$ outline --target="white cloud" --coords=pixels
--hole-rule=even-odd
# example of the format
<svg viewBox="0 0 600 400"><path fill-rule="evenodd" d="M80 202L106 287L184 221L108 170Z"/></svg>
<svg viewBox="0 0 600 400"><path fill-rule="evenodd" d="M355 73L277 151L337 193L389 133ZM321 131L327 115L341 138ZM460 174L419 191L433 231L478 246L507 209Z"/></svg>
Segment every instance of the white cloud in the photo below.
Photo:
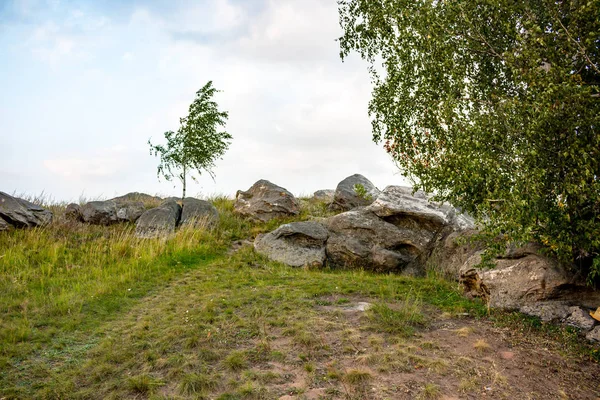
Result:
<svg viewBox="0 0 600 400"><path fill-rule="evenodd" d="M32 32L27 48L50 64L62 63L75 71L56 84L54 91L38 94L43 111L57 116L44 127L44 135L54 135L69 146L37 150L54 188L68 193L54 193L51 187L43 186L57 197L77 196L83 191L91 195L138 190L153 193L176 194L179 189L156 179L157 160L148 154L147 139L161 143L165 130L176 130L196 91L208 80L213 80L217 88L224 91L215 97L221 108L231 113L227 129L235 139L222 161L217 162L216 184L206 175L190 187L190 192L234 194L237 189L246 189L259 178L269 179L296 193L306 193L323 188L333 188L343 177L361 172L379 186L403 182L382 147L372 143L367 108L371 87L365 65L352 59L341 63L336 38L340 35L335 2L322 0L268 0L252 16L237 2L216 0L191 7L159 12L148 6L132 10L130 19L108 19L102 24L102 16L80 12L65 21L47 22ZM75 64L85 51L90 53L90 62ZM15 123L26 135L37 130ZM80 30L70 30L76 23Z"/></svg>
<svg viewBox="0 0 600 400"><path fill-rule="evenodd" d="M74 181L80 181L88 179L105 178L117 178L120 172L129 166L127 148L122 145L115 145L110 148L85 157L71 157L48 159L43 161L43 165L47 170L61 178Z"/></svg>
<svg viewBox="0 0 600 400"><path fill-rule="evenodd" d="M269 0L267 8L262 15L251 23L248 35L240 39L237 46L242 53L248 56L269 61L282 61L307 62L329 59L336 56L336 45L334 41L339 35L337 24L337 14L335 3L318 0L305 0L301 2L292 0Z"/></svg>

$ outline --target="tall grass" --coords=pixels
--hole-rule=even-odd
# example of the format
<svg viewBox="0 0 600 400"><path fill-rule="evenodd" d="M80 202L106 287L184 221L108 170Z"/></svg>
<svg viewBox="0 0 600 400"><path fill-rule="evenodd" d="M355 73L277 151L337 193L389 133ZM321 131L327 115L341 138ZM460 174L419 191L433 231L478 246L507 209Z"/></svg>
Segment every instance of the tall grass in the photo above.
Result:
<svg viewBox="0 0 600 400"><path fill-rule="evenodd" d="M212 228L205 224L184 227L168 238L151 240L135 238L133 224L119 224L106 227L70 222L64 218L64 204L43 204L55 214L54 222L46 227L0 232L0 367L11 357L22 356L37 349L39 344L50 341L57 332L82 329L107 318L127 305L132 300L146 295L151 289L164 283L177 274L199 262L212 260L225 253L231 241L248 236L252 225L232 215L232 202L221 196L212 200L220 210L221 220L217 227ZM32 199L40 203L44 200Z"/></svg>

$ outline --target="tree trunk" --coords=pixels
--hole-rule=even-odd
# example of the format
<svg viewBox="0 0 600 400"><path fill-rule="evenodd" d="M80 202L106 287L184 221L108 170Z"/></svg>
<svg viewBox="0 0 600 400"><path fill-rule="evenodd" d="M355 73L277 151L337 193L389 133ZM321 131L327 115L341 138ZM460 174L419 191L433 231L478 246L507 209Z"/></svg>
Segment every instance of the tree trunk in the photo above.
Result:
<svg viewBox="0 0 600 400"><path fill-rule="evenodd" d="M183 169L182 178L183 185L183 189L182 202L185 197L186 193L186 168L184 165Z"/></svg>

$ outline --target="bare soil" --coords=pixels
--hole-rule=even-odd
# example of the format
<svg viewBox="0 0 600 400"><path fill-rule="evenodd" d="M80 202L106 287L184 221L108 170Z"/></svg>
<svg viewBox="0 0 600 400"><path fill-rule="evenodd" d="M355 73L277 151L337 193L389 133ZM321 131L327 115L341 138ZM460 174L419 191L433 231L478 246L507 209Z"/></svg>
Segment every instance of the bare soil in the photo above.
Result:
<svg viewBox="0 0 600 400"><path fill-rule="evenodd" d="M374 331L363 307L371 299L361 298L341 305L316 306L319 317L314 319L308 329L313 338L299 341L279 330L269 332L271 350L287 355L284 360L253 366L262 374L271 372L282 378L265 385L268 393L280 393L279 399L482 399L600 399L600 365L562 353L560 346L556 343L510 329L495 327L491 321L438 315L430 309L428 327L408 338ZM311 360L308 367L304 359Z"/></svg>

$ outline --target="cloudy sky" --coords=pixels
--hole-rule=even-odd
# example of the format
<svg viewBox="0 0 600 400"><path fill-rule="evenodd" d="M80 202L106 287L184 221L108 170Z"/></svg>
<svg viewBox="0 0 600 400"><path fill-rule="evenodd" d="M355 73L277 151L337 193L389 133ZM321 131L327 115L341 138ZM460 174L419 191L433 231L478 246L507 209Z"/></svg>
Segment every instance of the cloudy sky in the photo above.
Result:
<svg viewBox="0 0 600 400"><path fill-rule="evenodd" d="M367 106L372 88L365 63L357 57L341 62L336 38L340 36L336 0L162 0L146 1L104 0L0 0L0 191L33 194L44 192L56 200L107 197L134 191L168 195L181 193L180 184L156 179L157 159L149 155L148 138L160 143L166 130L176 130L197 90L210 79L221 92L216 99L222 109L230 112L227 130L234 138L232 145L215 170L216 182L206 175L190 187L188 194L203 195L221 193L233 196L237 189L246 189L259 178L267 179L297 194L307 194L321 188L334 188L343 177L360 172L380 187L405 182L381 147L372 142Z"/></svg>

